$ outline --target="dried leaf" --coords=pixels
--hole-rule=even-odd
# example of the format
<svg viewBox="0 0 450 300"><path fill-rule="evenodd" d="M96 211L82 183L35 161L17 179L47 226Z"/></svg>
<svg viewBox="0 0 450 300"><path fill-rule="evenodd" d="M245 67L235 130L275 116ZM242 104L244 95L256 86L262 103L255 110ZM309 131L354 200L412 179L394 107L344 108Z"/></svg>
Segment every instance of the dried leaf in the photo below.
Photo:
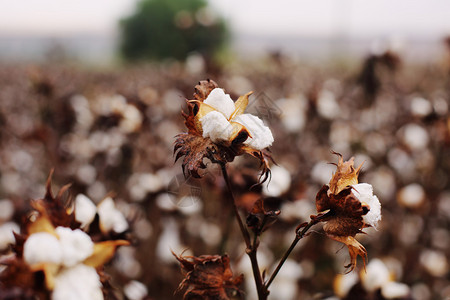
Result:
<svg viewBox="0 0 450 300"><path fill-rule="evenodd" d="M208 80L203 80L198 83L195 87L195 91L194 95L195 99L199 100L200 101L204 101L213 89L218 88L218 84L212 80L210 79L206 79Z"/></svg>
<svg viewBox="0 0 450 300"><path fill-rule="evenodd" d="M280 212L279 210L271 211L265 211L263 199L258 199L254 204L252 209L246 220L247 226L253 230L255 234L259 235L274 223L275 223L277 219Z"/></svg>
<svg viewBox="0 0 450 300"><path fill-rule="evenodd" d="M127 240L115 240L113 241L107 241L96 243L94 246L94 250L93 254L84 261L84 264L91 266L95 268L102 266L110 260L114 256L116 248L119 246L126 246L130 244Z"/></svg>
<svg viewBox="0 0 450 300"><path fill-rule="evenodd" d="M240 97L239 97L237 101L235 103L235 110L231 116L230 119L232 119L239 115L243 114L248 105L249 101L249 99L248 99L251 94L253 94L253 91L250 92Z"/></svg>
<svg viewBox="0 0 450 300"><path fill-rule="evenodd" d="M243 275L233 278L233 276L228 255L221 256L217 255L196 257L190 256L178 256L173 253L181 265L182 271L185 277L178 287L177 292L186 288L183 299L194 299L227 300L232 297L240 294L239 286L243 280Z"/></svg>
<svg viewBox="0 0 450 300"><path fill-rule="evenodd" d="M348 273L354 270L356 266L357 262L357 257L359 256L363 259L364 269L366 265L367 253L367 252L364 246L359 243L354 237L350 236L337 236L327 235L331 238L337 241L345 244L348 248L351 262L347 265L344 267L349 268L346 273Z"/></svg>
<svg viewBox="0 0 450 300"><path fill-rule="evenodd" d="M333 194L337 194L339 193L348 186L358 184L358 176L363 164L361 164L356 170L354 167L354 160L353 156L349 161L344 162L341 154L334 152L333 153L339 156L339 160L337 166L337 170L333 175L329 183L330 191Z"/></svg>
<svg viewBox="0 0 450 300"><path fill-rule="evenodd" d="M28 229L28 233L29 235L40 232L46 232L51 234L58 238L58 236L56 233L55 228L46 214L45 215L41 215L37 217L37 219L33 222L29 224Z"/></svg>

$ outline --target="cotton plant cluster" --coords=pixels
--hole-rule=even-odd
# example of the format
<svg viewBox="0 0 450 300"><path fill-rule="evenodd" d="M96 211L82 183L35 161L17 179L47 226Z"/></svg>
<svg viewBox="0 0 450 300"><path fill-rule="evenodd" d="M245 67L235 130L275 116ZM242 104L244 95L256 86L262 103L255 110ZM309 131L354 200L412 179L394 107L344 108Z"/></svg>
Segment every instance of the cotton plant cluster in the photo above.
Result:
<svg viewBox="0 0 450 300"><path fill-rule="evenodd" d="M0 260L6 267L0 274L0 280L2 284L1 299L6 299L14 290L18 298L31 296L56 300L65 299L82 299L91 300L104 299L108 292L108 279L103 272L103 267L113 256L118 246L130 245L127 240L119 239L107 239L112 236L110 232L123 235L128 228L128 224L122 213L115 208L113 200L107 198L96 207L85 195L78 195L72 207L67 207L63 199L63 195L68 186L63 187L55 198L51 191L51 177L49 177L45 198L32 201L33 212L30 220L23 224L24 232L14 232L15 241L12 245L12 254ZM97 214L99 219L99 225L91 223ZM95 233L97 230L102 232L100 237Z"/></svg>

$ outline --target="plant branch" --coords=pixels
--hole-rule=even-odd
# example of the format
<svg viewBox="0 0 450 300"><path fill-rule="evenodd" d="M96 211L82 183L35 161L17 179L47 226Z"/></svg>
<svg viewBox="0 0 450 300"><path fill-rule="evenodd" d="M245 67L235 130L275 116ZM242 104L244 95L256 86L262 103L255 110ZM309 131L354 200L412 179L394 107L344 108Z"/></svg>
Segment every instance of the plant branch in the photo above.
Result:
<svg viewBox="0 0 450 300"><path fill-rule="evenodd" d="M239 213L234 196L232 190L231 185L226 168L226 164L220 164L221 166L222 174L226 183L230 197L232 200L234 213L237 221L239 225L240 230L245 241L247 247L246 252L250 259L252 267L253 274L255 281L259 300L266 300L269 293L266 287L263 282L261 274L259 268L257 257L258 240L256 234L255 235L253 243L251 241L250 235L243 222Z"/></svg>
<svg viewBox="0 0 450 300"><path fill-rule="evenodd" d="M311 219L309 223L304 223L299 225L296 229L296 234L294 239L290 246L281 259L279 263L269 279L265 285L265 287L267 290L279 272L285 262L297 244L306 234L309 229L316 224L321 221L321 219L326 215L320 215L318 216L311 216ZM303 228L301 231L299 230Z"/></svg>

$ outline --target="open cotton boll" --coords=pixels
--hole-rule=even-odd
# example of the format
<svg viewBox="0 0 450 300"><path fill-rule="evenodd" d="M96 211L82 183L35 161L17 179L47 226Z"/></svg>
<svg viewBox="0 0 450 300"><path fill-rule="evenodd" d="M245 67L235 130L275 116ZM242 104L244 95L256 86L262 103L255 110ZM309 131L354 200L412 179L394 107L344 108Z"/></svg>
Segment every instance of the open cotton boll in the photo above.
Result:
<svg viewBox="0 0 450 300"><path fill-rule="evenodd" d="M236 117L233 121L242 124L249 132L251 137L248 138L244 143L253 148L259 150L261 150L271 146L274 140L271 130L266 126L264 124L262 120L256 116L249 114L243 114Z"/></svg>
<svg viewBox="0 0 450 300"><path fill-rule="evenodd" d="M69 267L73 266L83 261L87 258L93 253L94 249L94 244L90 237L84 232L79 229L73 230L67 227L57 227L56 232L58 235L61 246L62 252L62 262L64 266Z"/></svg>
<svg viewBox="0 0 450 300"><path fill-rule="evenodd" d="M361 203L365 203L369 206L370 210L367 214L363 215L363 220L366 224L371 226L375 228L377 227L377 223L381 220L381 204L378 199L373 193L373 188L370 184L364 183L359 183L361 184L352 185L352 193L359 199Z"/></svg>
<svg viewBox="0 0 450 300"><path fill-rule="evenodd" d="M95 269L95 268L87 266L83 264L79 264L75 266L64 270L55 278L55 284L51 299L54 300L103 300L102 285L100 281L100 278Z"/></svg>
<svg viewBox="0 0 450 300"><path fill-rule="evenodd" d="M216 111L212 111L207 114L200 119L201 125L202 123L203 137L205 138L209 137L213 142L228 141L233 133L233 128L224 115L220 112Z"/></svg>
<svg viewBox="0 0 450 300"><path fill-rule="evenodd" d="M227 119L229 119L235 110L235 105L229 94L225 94L224 90L220 88L216 88L212 90L208 96L204 101L204 103L209 105L216 109L218 111L224 114Z"/></svg>
<svg viewBox="0 0 450 300"><path fill-rule="evenodd" d="M100 220L100 226L103 232L107 232L111 230L117 233L121 233L128 229L128 223L126 219L122 213L116 208L113 200L111 197L107 197L98 205L97 210Z"/></svg>
<svg viewBox="0 0 450 300"><path fill-rule="evenodd" d="M30 265L41 263L52 263L59 264L62 262L63 254L61 245L58 239L53 235L49 233L45 232L39 232L31 235L27 239L24 244L24 249L23 256L25 261Z"/></svg>
<svg viewBox="0 0 450 300"><path fill-rule="evenodd" d="M83 194L78 194L75 199L75 220L81 223L81 227L84 227L88 225L94 220L96 213L96 207L94 203L86 196Z"/></svg>

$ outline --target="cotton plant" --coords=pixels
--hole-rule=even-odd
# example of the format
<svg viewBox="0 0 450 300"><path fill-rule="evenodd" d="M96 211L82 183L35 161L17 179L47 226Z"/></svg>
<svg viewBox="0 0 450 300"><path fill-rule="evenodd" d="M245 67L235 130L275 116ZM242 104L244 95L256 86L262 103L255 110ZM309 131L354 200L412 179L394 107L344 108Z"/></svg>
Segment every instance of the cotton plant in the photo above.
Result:
<svg viewBox="0 0 450 300"><path fill-rule="evenodd" d="M36 297L40 299L72 299L91 300L104 299L104 293L108 291L104 284L109 280L103 272L103 265L111 259L118 246L129 245L128 240L103 240L99 242L94 241L88 233L82 229L82 224L76 216L73 209L67 208L62 201L62 197L68 186L63 187L55 198L52 194L50 176L47 185L47 193L43 199L32 201L33 212L32 218L23 225L24 232L20 234L15 233L15 243L12 247L13 254L0 260L6 267L0 274L0 279L2 286L0 293L1 300L16 292L15 297Z"/></svg>
<svg viewBox="0 0 450 300"><path fill-rule="evenodd" d="M238 205L234 197L231 182L228 176L226 165L237 156L247 153L259 159L263 168L264 195L269 195L270 185L266 180L271 171L269 163L272 159L267 148L275 141L271 131L257 116L245 113L251 92L240 97L235 101L212 80L202 81L195 87L194 100L188 100L189 113L184 115L188 132L177 135L174 150L177 160L183 156L182 166L184 174L200 178L199 169L207 168L204 159L220 165L228 196L237 222L246 247L245 251L251 262L253 276L259 300L266 300L270 295L270 288L297 243L308 234L308 230L319 223L324 222L323 230L328 237L344 244L348 247L351 261L348 267L350 272L356 268L358 256L362 257L365 267L367 250L354 237L366 227L376 227L381 218L381 205L370 184L359 182L358 177L363 164L355 168L353 158L345 162L340 154L336 172L332 176L328 184L324 185L317 194L315 203L318 214L310 216L310 221L299 224L296 229L294 239L270 275L265 270L261 271L258 262L257 252L262 234L276 221L281 212L277 210L270 210L265 207L263 197L255 199L250 210L245 211L246 217L244 222ZM180 263L184 278L177 291L185 290L184 299L199 297L203 299L234 299L243 295L240 287L242 276L233 276L228 256L219 255L209 256L185 256L174 254ZM278 191L276 195L280 196L289 189L290 176L288 171L275 166L280 181L273 187Z"/></svg>

